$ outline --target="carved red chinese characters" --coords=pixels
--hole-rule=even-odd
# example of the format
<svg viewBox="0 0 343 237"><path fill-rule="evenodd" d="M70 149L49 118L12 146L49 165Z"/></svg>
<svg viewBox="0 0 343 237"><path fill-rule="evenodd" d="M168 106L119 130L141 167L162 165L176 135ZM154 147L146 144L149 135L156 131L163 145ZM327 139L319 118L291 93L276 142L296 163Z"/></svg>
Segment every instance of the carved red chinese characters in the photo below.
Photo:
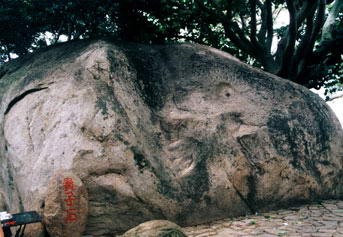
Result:
<svg viewBox="0 0 343 237"><path fill-rule="evenodd" d="M76 212L77 212L76 208L74 208L74 202L76 199L76 198L73 191L75 190L73 179L69 177L65 178L64 177L63 183L64 189L64 193L66 198L64 200L66 208L65 211L66 215L65 220L65 222L73 222L77 221L77 216Z"/></svg>

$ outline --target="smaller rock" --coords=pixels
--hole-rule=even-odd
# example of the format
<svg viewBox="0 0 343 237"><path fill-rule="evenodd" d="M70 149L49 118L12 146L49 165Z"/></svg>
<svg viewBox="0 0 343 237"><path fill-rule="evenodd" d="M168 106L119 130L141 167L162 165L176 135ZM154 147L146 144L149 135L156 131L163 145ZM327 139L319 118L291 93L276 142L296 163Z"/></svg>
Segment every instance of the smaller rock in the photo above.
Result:
<svg viewBox="0 0 343 237"><path fill-rule="evenodd" d="M151 221L145 222L131 229L121 236L124 237L187 237L182 231L181 227L177 225L176 224L166 220L155 220Z"/></svg>
<svg viewBox="0 0 343 237"><path fill-rule="evenodd" d="M61 170L52 178L48 187L43 214L43 222L50 236L59 237L79 237L84 232L88 211L88 194L86 189L80 178L70 171Z"/></svg>

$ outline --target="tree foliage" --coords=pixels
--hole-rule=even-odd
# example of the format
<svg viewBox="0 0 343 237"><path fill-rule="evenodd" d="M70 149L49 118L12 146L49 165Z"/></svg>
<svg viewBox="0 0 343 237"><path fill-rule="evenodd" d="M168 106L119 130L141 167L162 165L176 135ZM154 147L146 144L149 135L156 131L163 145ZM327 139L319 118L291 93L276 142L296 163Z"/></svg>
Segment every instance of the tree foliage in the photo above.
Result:
<svg viewBox="0 0 343 237"><path fill-rule="evenodd" d="M343 83L342 75L343 29L343 0L162 0L104 0L100 1L88 0L0 0L0 56L3 61L10 59L10 53L22 55L47 45L42 34L50 31L54 37L51 43L57 43L60 36L65 35L69 40L106 37L146 43L162 43L180 41L190 41L209 45L228 52L255 66L260 67L269 72L311 88L318 88L324 85L334 88ZM290 19L288 25L280 26L276 24L278 13L287 11Z"/></svg>

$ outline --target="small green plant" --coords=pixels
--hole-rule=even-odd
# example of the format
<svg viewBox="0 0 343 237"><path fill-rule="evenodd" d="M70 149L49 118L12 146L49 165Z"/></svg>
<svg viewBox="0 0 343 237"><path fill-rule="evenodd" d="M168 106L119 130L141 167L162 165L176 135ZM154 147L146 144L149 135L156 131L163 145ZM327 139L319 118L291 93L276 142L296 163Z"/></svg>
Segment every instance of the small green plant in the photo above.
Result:
<svg viewBox="0 0 343 237"><path fill-rule="evenodd" d="M159 237L187 237L184 233L176 229L170 229L168 230L167 230L159 235Z"/></svg>
<svg viewBox="0 0 343 237"><path fill-rule="evenodd" d="M277 234L278 236L282 236L286 234L288 232L284 231L278 231Z"/></svg>

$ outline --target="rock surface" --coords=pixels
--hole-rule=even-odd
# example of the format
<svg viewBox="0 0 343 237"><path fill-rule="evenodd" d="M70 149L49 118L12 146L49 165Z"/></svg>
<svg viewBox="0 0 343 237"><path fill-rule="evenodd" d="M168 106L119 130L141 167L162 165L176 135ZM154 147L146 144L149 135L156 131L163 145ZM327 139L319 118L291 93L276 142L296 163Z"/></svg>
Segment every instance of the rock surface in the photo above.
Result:
<svg viewBox="0 0 343 237"><path fill-rule="evenodd" d="M150 221L143 223L132 229L128 231L120 237L186 237L186 236L182 231L181 227L169 221L163 220L153 220L155 221Z"/></svg>
<svg viewBox="0 0 343 237"><path fill-rule="evenodd" d="M85 229L86 221L88 213L88 196L86 188L78 177L70 171L62 171L57 172L51 180L46 194L46 198L44 202L43 222L50 236L57 237L80 237Z"/></svg>
<svg viewBox="0 0 343 237"><path fill-rule="evenodd" d="M88 213L84 235L101 236L111 236L115 233L122 233L143 222L156 219L167 219L182 225L192 225L232 216L237 216L285 206L291 203L343 196L343 132L333 113L319 97L305 88L248 66L227 54L205 46L186 44L155 46L99 41L83 41L64 44L12 63L0 70L0 156L1 162L0 205L13 212L21 210L44 210L42 203L52 195L47 188L51 178L61 169L68 170L80 178L88 193Z"/></svg>

